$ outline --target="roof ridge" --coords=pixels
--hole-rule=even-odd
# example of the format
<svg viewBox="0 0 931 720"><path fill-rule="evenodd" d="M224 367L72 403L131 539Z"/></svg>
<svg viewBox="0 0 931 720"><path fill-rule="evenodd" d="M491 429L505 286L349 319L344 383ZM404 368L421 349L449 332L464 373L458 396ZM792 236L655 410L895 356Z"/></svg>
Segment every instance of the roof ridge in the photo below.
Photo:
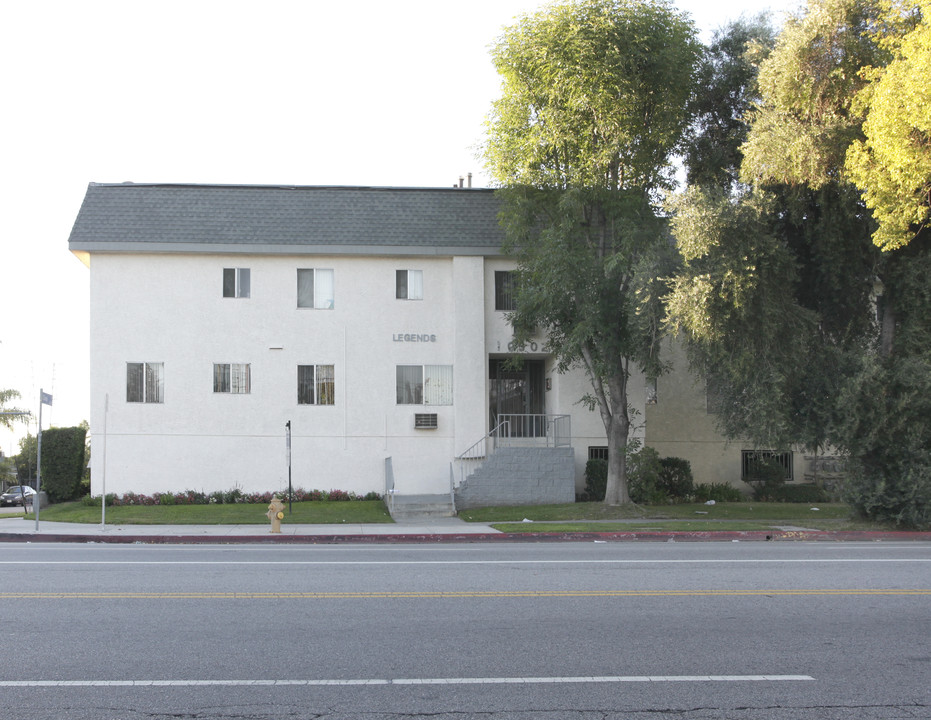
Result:
<svg viewBox="0 0 931 720"><path fill-rule="evenodd" d="M88 183L88 187L125 188L180 188L228 189L295 190L350 190L373 191L414 192L437 191L441 192L464 191L488 193L493 192L496 188L466 188L455 186L446 187L414 186L341 185L306 185L284 184L195 183L177 182L173 183L157 182L143 182L139 183L130 181L117 183L97 182Z"/></svg>

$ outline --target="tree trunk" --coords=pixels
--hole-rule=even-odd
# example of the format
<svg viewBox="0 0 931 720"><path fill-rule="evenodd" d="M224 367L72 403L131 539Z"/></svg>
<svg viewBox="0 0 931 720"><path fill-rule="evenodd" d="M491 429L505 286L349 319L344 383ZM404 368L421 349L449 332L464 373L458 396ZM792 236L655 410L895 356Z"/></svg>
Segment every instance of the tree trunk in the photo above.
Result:
<svg viewBox="0 0 931 720"><path fill-rule="evenodd" d="M627 448L629 428L630 424L625 412L613 416L610 425L607 429L608 451L608 466L606 492L604 501L606 505L619 505L631 502L628 489L627 474Z"/></svg>
<svg viewBox="0 0 931 720"><path fill-rule="evenodd" d="M887 357L892 354L894 341L895 327L896 320L892 302L890 302L890 298L886 296L883 307L881 326L881 353L883 357Z"/></svg>

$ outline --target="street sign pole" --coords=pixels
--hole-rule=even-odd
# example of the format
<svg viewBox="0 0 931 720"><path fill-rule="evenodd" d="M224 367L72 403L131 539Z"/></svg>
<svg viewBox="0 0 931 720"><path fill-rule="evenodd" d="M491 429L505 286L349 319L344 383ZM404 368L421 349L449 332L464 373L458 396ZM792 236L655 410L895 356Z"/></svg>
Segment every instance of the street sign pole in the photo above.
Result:
<svg viewBox="0 0 931 720"><path fill-rule="evenodd" d="M35 493L33 497L33 509L35 516L35 531L38 532L39 528L40 493L41 481L41 457L42 435L42 413L43 399L44 393L40 387L40 403L38 417L37 444L37 473Z"/></svg>
<svg viewBox="0 0 931 720"><path fill-rule="evenodd" d="M107 431L107 421L109 394L105 393L105 402L103 426L102 473L101 471L102 482L102 494L101 507L102 512L101 517L101 529L105 531L106 497L106 482L105 478L106 468L106 453Z"/></svg>

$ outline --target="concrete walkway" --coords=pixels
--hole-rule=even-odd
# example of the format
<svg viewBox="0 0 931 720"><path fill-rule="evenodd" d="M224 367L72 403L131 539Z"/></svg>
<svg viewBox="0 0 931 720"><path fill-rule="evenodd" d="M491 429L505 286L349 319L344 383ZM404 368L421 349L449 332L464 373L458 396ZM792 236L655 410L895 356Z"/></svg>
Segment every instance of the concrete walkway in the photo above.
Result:
<svg viewBox="0 0 931 720"><path fill-rule="evenodd" d="M315 538L371 538L408 536L414 538L500 534L487 524L466 522L456 517L406 521L395 523L290 524L285 520L282 525L280 534L271 534L269 524L207 525L108 525L43 521L40 512L39 530L34 519L25 520L21 515L0 514L0 541L54 541L97 542L205 542L295 541L313 542Z"/></svg>

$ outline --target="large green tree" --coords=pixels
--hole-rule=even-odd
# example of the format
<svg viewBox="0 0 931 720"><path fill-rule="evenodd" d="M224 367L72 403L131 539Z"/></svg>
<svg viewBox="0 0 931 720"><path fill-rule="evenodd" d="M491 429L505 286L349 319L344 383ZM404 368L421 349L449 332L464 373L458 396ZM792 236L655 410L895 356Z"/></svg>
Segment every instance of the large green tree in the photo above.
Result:
<svg viewBox="0 0 931 720"><path fill-rule="evenodd" d="M916 20L915 9L873 0L811 0L803 13L788 22L759 72L760 98L748 117L750 124L740 175L750 189L737 198L694 188L678 201L674 233L686 259L669 304L673 320L686 331L691 356L706 378L718 381L725 400L722 426L731 437L749 438L762 445L802 445L814 449L828 443L850 455L852 500L860 509L874 517L921 525L931 523L931 427L923 398L931 369L931 250L928 233L914 217L907 224L914 237L898 251L880 253L870 239L878 225L851 180L851 152L871 153L864 121L877 94L869 86L896 57L902 57Z"/></svg>
<svg viewBox="0 0 931 720"><path fill-rule="evenodd" d="M592 392L586 399L599 411L606 430L609 453L606 504L628 502L626 452L632 420L627 384L635 369L654 376L662 370L658 359L660 278L669 271L671 249L665 224L658 217L653 203L672 178L671 156L687 128L689 101L699 49L692 23L668 3L616 0L569 0L522 17L499 38L491 54L502 81L502 94L490 113L485 156L490 173L502 190L507 247L518 263L517 308L510 317L518 344L542 329L560 371L581 364L591 380Z"/></svg>
<svg viewBox="0 0 931 720"><path fill-rule="evenodd" d="M920 6L919 21L915 27L901 35L892 34L886 37L886 45L892 48L893 60L884 67L865 69L861 74L870 81L857 96L858 104L865 109L864 138L854 142L847 152L846 167L853 182L863 190L866 203L879 223L873 240L879 247L889 250L905 246L920 234L931 218L931 76L931 3L926 0ZM908 21L910 14L905 12L903 20Z"/></svg>
<svg viewBox="0 0 931 720"><path fill-rule="evenodd" d="M718 187L731 191L737 189L743 154L741 148L747 138L748 126L744 117L759 97L757 78L758 63L768 55L775 42L775 32L765 15L749 19L740 19L716 30L710 43L703 49L693 96L689 104L690 125L683 142L683 157L687 185L707 188Z"/></svg>

